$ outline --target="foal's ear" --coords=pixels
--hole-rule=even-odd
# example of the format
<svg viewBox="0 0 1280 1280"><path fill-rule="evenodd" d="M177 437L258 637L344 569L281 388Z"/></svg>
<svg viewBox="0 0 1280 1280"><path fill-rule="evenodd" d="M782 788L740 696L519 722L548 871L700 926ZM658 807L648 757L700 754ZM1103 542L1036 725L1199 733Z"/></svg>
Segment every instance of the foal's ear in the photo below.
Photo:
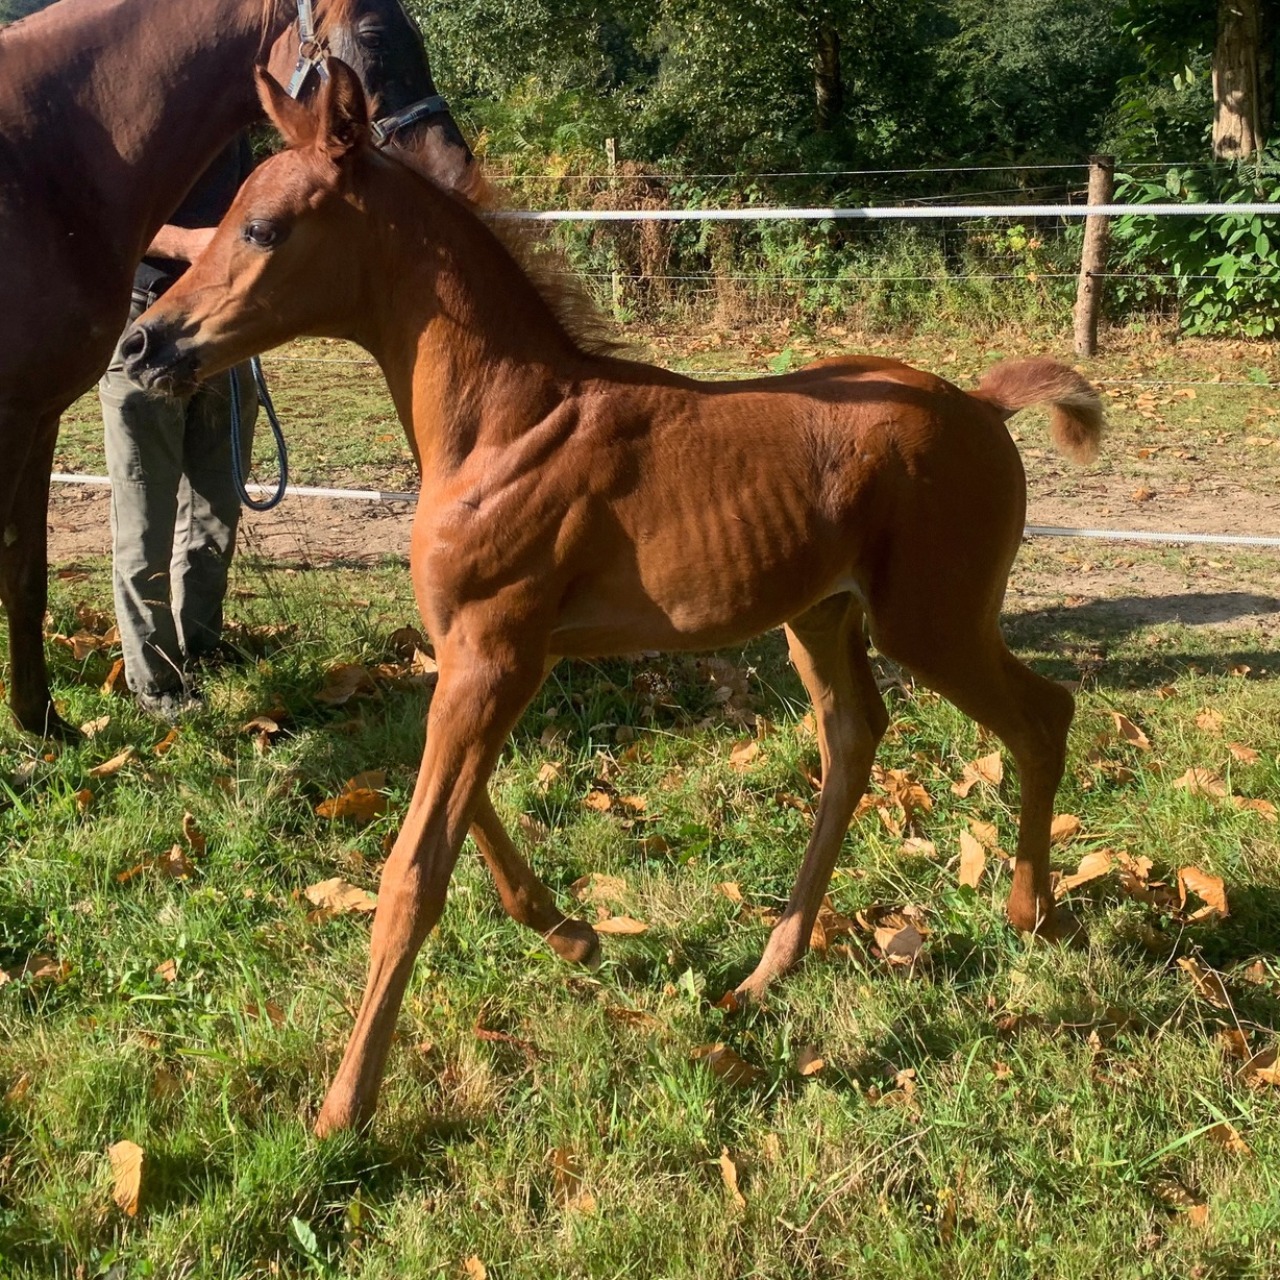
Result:
<svg viewBox="0 0 1280 1280"><path fill-rule="evenodd" d="M344 61L328 57L325 64L328 75L321 90L318 107L319 129L316 145L336 163L340 162L369 138L369 109L363 86L356 74Z"/></svg>
<svg viewBox="0 0 1280 1280"><path fill-rule="evenodd" d="M259 98L265 113L279 131L289 147L296 148L308 145L315 140L317 129L317 122L311 111L289 95L286 91L264 67L257 67L255 71Z"/></svg>

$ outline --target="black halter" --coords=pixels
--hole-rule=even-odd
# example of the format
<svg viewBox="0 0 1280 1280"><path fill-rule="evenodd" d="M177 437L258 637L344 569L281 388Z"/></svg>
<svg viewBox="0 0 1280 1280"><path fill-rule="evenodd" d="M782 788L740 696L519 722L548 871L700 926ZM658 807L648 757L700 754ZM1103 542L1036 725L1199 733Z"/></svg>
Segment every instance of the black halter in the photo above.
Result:
<svg viewBox="0 0 1280 1280"><path fill-rule="evenodd" d="M325 65L326 49L316 37L312 0L297 0L298 18L299 56L287 88L289 95L296 99L314 71L323 82L328 74ZM371 125L372 143L379 148L387 145L400 130L418 122L449 111L448 103L442 95L434 94L421 99L400 111L373 121Z"/></svg>

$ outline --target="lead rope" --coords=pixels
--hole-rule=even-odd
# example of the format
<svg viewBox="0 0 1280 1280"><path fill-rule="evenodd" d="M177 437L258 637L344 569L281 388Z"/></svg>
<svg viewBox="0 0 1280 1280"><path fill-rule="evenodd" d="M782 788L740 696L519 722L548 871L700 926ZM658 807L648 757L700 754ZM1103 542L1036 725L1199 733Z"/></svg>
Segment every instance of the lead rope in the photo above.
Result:
<svg viewBox="0 0 1280 1280"><path fill-rule="evenodd" d="M259 401L266 414L275 440L279 467L276 493L260 501L252 499L245 486L241 436L242 422L242 407L237 369L230 370L231 447L233 479L241 502L251 510L262 512L273 510L285 496L288 480L288 461L286 441L267 386L259 357L255 356L249 361Z"/></svg>

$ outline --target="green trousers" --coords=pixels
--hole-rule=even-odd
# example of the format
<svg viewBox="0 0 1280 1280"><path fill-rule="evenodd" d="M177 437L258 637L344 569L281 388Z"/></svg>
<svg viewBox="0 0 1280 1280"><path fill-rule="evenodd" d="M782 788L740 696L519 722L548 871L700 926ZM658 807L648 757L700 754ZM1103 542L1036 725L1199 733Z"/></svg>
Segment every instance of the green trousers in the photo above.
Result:
<svg viewBox="0 0 1280 1280"><path fill-rule="evenodd" d="M232 476L230 378L236 376L240 385L242 457L248 460L258 403L248 364L212 378L187 397L170 397L143 391L126 378L118 349L99 385L104 424L107 470L110 478L114 600L129 689L154 696L186 689L189 664L214 651L221 637L223 605L241 506ZM131 322L151 300L136 294Z"/></svg>

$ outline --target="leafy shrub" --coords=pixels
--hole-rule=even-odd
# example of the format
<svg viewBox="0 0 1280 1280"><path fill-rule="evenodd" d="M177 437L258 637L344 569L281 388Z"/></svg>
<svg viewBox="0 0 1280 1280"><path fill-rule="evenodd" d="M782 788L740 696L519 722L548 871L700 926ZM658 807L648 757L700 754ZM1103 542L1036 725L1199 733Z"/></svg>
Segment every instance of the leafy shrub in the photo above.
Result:
<svg viewBox="0 0 1280 1280"><path fill-rule="evenodd" d="M1280 307L1280 229L1276 217L1226 214L1209 217L1159 217L1127 215L1115 221L1112 271L1171 275L1174 279L1121 279L1116 281L1112 302L1122 310L1145 309L1162 299L1176 299L1182 330L1196 335L1239 334L1254 337L1275 335ZM1280 203L1280 165L1270 157L1246 165L1220 164L1195 168L1170 168L1162 178L1144 179L1126 175L1118 178L1117 201L1129 203L1180 201L1199 203Z"/></svg>

